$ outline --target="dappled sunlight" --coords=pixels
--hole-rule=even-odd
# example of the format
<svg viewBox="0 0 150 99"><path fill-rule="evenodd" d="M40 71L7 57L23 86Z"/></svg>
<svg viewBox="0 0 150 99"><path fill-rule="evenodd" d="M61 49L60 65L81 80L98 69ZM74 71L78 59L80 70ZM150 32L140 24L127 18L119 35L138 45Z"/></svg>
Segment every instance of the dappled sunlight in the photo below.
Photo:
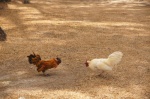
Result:
<svg viewBox="0 0 150 99"><path fill-rule="evenodd" d="M74 5L70 7L77 8L81 8L79 7L83 8L87 8L95 6L93 5Z"/></svg>
<svg viewBox="0 0 150 99"><path fill-rule="evenodd" d="M116 87L108 86L102 86L99 88L98 86L89 90L86 92L87 91L81 91L77 90L77 91L75 90L61 89L60 90L56 89L52 90L54 89L45 89L44 87L44 89L36 87L34 88L23 88L25 89L19 88L7 89L7 92L10 94L17 95L18 97L21 96L25 97L29 96L27 97L34 96L40 98L48 99L51 98L55 98L60 99L58 98L67 99L65 98L70 99L68 98L75 99L91 99L100 97L103 98L115 99L116 97L119 98L139 98L139 99L146 96L143 95L144 91L141 90L145 89L145 86L131 85L133 86L131 86L127 89L117 87L116 89ZM8 81L7 83L9 83ZM87 92L89 91L91 92Z"/></svg>
<svg viewBox="0 0 150 99"><path fill-rule="evenodd" d="M142 1L139 0L108 0L109 3L135 3L136 2L137 3Z"/></svg>
<svg viewBox="0 0 150 99"><path fill-rule="evenodd" d="M55 94L56 94L57 99L58 98L62 98L60 97L65 98L79 99L84 99L82 98L86 99L90 99L93 97L91 97L87 94L83 93L79 91L75 91L65 90L57 90L52 93ZM54 96L52 97L54 98L56 98ZM53 96L49 96L51 97ZM48 98L48 97L47 96L47 98Z"/></svg>
<svg viewBox="0 0 150 99"><path fill-rule="evenodd" d="M20 76L27 73L26 71L19 71L18 70L17 75Z"/></svg>
<svg viewBox="0 0 150 99"><path fill-rule="evenodd" d="M35 24L52 25L50 24L55 25L63 25L78 26L84 26L99 27L104 27L104 28L116 26L121 26L119 27L124 26L130 26L128 27L133 26L139 26L143 27L145 25L136 23L128 22L98 22L84 21L72 21L74 20L66 21L52 20L37 20L35 21L29 21L24 23L25 25L32 24L34 25Z"/></svg>
<svg viewBox="0 0 150 99"><path fill-rule="evenodd" d="M12 21L7 19L7 18L0 16L0 20L1 24L0 24L3 28L4 26L4 29L8 30L9 29L16 28L18 26L12 22Z"/></svg>
<svg viewBox="0 0 150 99"><path fill-rule="evenodd" d="M17 5L13 4L8 4L8 9L15 9L13 10L17 9L16 10L18 9Z"/></svg>
<svg viewBox="0 0 150 99"><path fill-rule="evenodd" d="M44 1L46 0L41 1L43 0L38 1L36 0L32 0L31 3L38 4L36 3L40 4L44 4L45 6L45 4L50 5L50 4L55 5L53 4L55 3L50 0L48 0ZM58 2L57 0L56 2Z"/></svg>
<svg viewBox="0 0 150 99"><path fill-rule="evenodd" d="M10 43L23 43L23 38L21 37L8 37L8 40L5 42Z"/></svg>
<svg viewBox="0 0 150 99"><path fill-rule="evenodd" d="M21 38L17 37L18 38L14 37L16 38L12 37L8 37L10 38L5 42L9 43L13 43L16 44L14 43L19 44L27 44L25 43L31 44L29 43L34 44L38 43L37 42L45 44L50 44L61 45L65 45L67 41L65 40L61 40L56 38L52 38L44 37L43 40L40 36L36 35L34 35L29 37L28 38L28 39Z"/></svg>
<svg viewBox="0 0 150 99"><path fill-rule="evenodd" d="M18 14L26 15L27 13L27 15L30 14L28 15L33 14L41 14L41 12L36 9L35 9L31 7L21 7L17 8L23 11ZM22 8L23 8L24 9L22 9Z"/></svg>
<svg viewBox="0 0 150 99"><path fill-rule="evenodd" d="M0 66L1 71L0 74L0 85L2 89L0 96L5 99L17 99L20 97L24 97L27 99L47 99L51 98L62 99L101 99L132 98L143 99L148 97L149 71L149 46L150 42L149 39L150 35L149 33L150 29L149 27L150 9L147 2L128 0L30 0L30 4L24 4L19 0L13 0L6 5L3 9L0 9L0 26L6 31L7 39L5 42L0 42ZM89 70L84 65L85 59L91 59L97 57L107 57L108 53L118 50L122 51L124 55L123 59L119 65L113 67L113 71L107 72L99 76L96 76L102 71L94 72ZM29 64L27 56L33 52L39 54L44 61L54 57L61 57L62 61L58 68L45 71L50 76L44 76L41 72L37 72L36 68L33 64Z"/></svg>
<svg viewBox="0 0 150 99"><path fill-rule="evenodd" d="M104 7L108 6L112 7L116 7L118 6L127 8L137 6L143 6L150 5L150 3L145 1L139 0L93 0L95 1L88 0L88 1L86 0L80 1L80 4L78 0L76 1L70 1L72 0L66 1L52 1L54 0L50 1L40 1L32 0L31 3L38 4L50 5L52 8L64 8L68 7L73 8L85 8L100 7ZM121 6L119 5L120 3L121 5Z"/></svg>
<svg viewBox="0 0 150 99"><path fill-rule="evenodd" d="M146 96L144 95L147 95L143 93L147 93L146 89L147 91L147 87L145 86L141 86L134 84L132 85L131 85L129 90L134 89L134 90L136 93L137 94L133 93L132 93L135 97L140 98L146 98Z"/></svg>
<svg viewBox="0 0 150 99"><path fill-rule="evenodd" d="M24 20L22 21L26 21L23 19L38 19L43 18L43 16L41 12L36 9L32 7L27 7L25 6L23 7L12 4L9 4L8 7L9 9L13 9L20 10L18 14L19 14L20 17L18 17Z"/></svg>
<svg viewBox="0 0 150 99"><path fill-rule="evenodd" d="M137 94L135 94L131 92L126 90L126 89L118 87L108 86L102 86L100 89L102 90L96 89L98 88L92 89L97 92L97 95L101 96L99 97L104 97L109 99L124 98L129 98L134 97L139 98L143 97ZM117 94L117 98L116 96Z"/></svg>
<svg viewBox="0 0 150 99"><path fill-rule="evenodd" d="M126 5L126 7L129 6L127 7L140 6L145 6L145 4L150 4L150 3L144 0L105 0L107 1L102 1L103 4L107 4L108 6L108 4L118 6L119 4Z"/></svg>
<svg viewBox="0 0 150 99"><path fill-rule="evenodd" d="M0 77L1 82L0 83L1 87L4 87L13 86L17 84L19 84L17 83L19 82L15 83L14 82L16 78L15 76L19 76L17 77L19 78L23 77L23 75L27 74L27 71L18 71L18 72L10 74L6 74L8 75L4 74L6 75ZM12 79L13 79L13 80L12 81ZM25 81L24 82L25 84Z"/></svg>
<svg viewBox="0 0 150 99"><path fill-rule="evenodd" d="M0 83L1 87L9 86L9 84L13 81L1 81Z"/></svg>
<svg viewBox="0 0 150 99"><path fill-rule="evenodd" d="M50 38L52 39L48 38L41 39L34 37L28 39L30 43L31 40L32 42L32 43L36 43L38 41L41 43L46 44L50 44L61 45L65 45L67 41L66 40L62 40L55 38ZM36 42L34 42L34 41L35 41Z"/></svg>
<svg viewBox="0 0 150 99"><path fill-rule="evenodd" d="M29 28L28 26L26 30L29 31L33 31L37 29L37 27L29 26Z"/></svg>
<svg viewBox="0 0 150 99"><path fill-rule="evenodd" d="M134 38L136 38L136 36L145 36L145 37L149 36L149 33L144 33L146 34L140 33L127 33L129 34L124 34L125 37Z"/></svg>
<svg viewBox="0 0 150 99"><path fill-rule="evenodd" d="M54 90L48 89L50 90L46 89L33 88L27 89L20 89L16 88L15 91L11 91L13 90L11 89L6 90L12 94L17 95L19 96L17 97L22 96L37 96L39 98L49 99L49 98L53 99L53 98L57 99L61 98L63 99L67 99L65 98L69 99L71 98L72 99L84 99L82 98L87 99L92 99L92 97L87 94L83 93L79 91L72 91L63 89L61 90Z"/></svg>
<svg viewBox="0 0 150 99"><path fill-rule="evenodd" d="M83 21L67 20L68 21L64 20L65 21L61 20L34 20L32 21L27 21L22 24L27 25L36 25L38 24L42 26L42 25L45 26L51 25L60 26L67 26L65 25L72 27L85 27L89 26L95 28L99 28L110 29L116 27L121 29L125 29L131 31L138 31L138 33L134 33L130 32L124 34L120 34L122 35L132 37L140 35L143 36L149 36L149 33L144 33L144 34L142 33L147 31L144 29L142 29L146 26L143 24L131 22L107 22L108 21L104 22L105 21L101 22L97 22L87 21ZM107 36L111 36L115 34L113 33L114 34L110 34ZM108 35L106 34L101 34L104 35ZM31 29L30 26L29 29ZM34 27L33 30L35 29Z"/></svg>
<svg viewBox="0 0 150 99"><path fill-rule="evenodd" d="M45 40L47 39L40 41L43 43L50 44L61 45L65 45L67 41L65 40L53 39L50 40L50 39Z"/></svg>
<svg viewBox="0 0 150 99"><path fill-rule="evenodd" d="M43 18L43 16L34 14L30 15L23 15L25 16L21 18L24 20L31 19L39 19Z"/></svg>
<svg viewBox="0 0 150 99"><path fill-rule="evenodd" d="M144 32L146 30L142 28L140 28L128 27L124 29L126 29L136 31Z"/></svg>

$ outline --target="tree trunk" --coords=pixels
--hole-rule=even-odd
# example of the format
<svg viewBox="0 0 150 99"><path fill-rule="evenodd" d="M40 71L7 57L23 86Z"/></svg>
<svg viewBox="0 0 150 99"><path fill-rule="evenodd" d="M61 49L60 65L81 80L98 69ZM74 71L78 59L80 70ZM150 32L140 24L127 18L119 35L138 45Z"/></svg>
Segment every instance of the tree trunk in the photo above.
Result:
<svg viewBox="0 0 150 99"><path fill-rule="evenodd" d="M5 41L7 36L5 32L3 31L1 27L0 28L0 41Z"/></svg>

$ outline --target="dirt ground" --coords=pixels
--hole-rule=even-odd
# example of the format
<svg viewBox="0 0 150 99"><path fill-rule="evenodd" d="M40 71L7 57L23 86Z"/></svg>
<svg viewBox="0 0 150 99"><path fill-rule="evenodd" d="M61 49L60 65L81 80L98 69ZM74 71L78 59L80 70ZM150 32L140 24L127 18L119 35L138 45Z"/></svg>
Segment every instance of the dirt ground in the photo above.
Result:
<svg viewBox="0 0 150 99"><path fill-rule="evenodd" d="M22 4L21 0L12 0L12 2L6 3L0 3L0 25L7 34L7 40L4 42L0 42L0 99L17 99L22 96L26 99L150 99L150 32L150 0L75 0L30 0L30 4ZM106 72L99 77L97 72L93 72L88 68L85 67L84 63L86 59L101 58L105 58L111 53L118 50L124 53L121 63L115 66L111 72ZM45 78L42 74L37 72L35 66L28 63L27 57L32 51L41 55L42 59L46 60L57 56L61 57L62 61L58 68L49 70L46 72L51 75Z"/></svg>

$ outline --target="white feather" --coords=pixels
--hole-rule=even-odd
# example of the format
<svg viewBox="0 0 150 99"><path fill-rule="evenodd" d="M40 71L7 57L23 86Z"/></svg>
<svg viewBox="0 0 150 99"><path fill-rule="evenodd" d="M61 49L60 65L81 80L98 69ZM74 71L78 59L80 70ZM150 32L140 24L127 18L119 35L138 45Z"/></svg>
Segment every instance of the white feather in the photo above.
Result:
<svg viewBox="0 0 150 99"><path fill-rule="evenodd" d="M111 66L117 65L121 60L123 55L123 53L119 51L117 51L113 53L108 56L108 58L107 63Z"/></svg>
<svg viewBox="0 0 150 99"><path fill-rule="evenodd" d="M93 59L91 61L87 61L89 64L89 68L93 69L91 70L96 70L100 69L101 70L108 71L112 70L112 66L116 65L121 61L123 54L122 52L118 51L117 51L113 53L108 56L108 58Z"/></svg>

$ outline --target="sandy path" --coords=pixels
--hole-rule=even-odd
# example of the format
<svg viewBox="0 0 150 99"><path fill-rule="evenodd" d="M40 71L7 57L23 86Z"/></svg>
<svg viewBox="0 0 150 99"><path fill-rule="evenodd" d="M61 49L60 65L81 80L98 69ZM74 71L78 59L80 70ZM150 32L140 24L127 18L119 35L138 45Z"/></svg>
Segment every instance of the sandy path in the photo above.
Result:
<svg viewBox="0 0 150 99"><path fill-rule="evenodd" d="M132 2L133 0L117 0L108 0L106 1L98 0L43 0L38 2L38 0L31 0L31 4L23 5L19 0L15 0L7 4L5 3L0 3L3 9L0 9L0 25L7 33L7 42L0 42L0 94L1 99L17 99L20 97L24 97L27 99L100 99L148 99L150 96L149 84L150 80L149 75L150 77L150 56L149 58L150 50L150 26L149 28L150 20L150 8L148 0ZM84 66L85 59L90 59L98 57L106 57L111 53L118 50L122 51L124 54L123 60L118 66L114 67L112 72L106 72L101 77L97 77L98 73L94 73ZM51 75L48 77L44 77L36 71L36 68L28 63L26 56L33 51L41 55L42 59L47 59L58 56L62 58L62 63L57 69L53 69L46 71Z"/></svg>

